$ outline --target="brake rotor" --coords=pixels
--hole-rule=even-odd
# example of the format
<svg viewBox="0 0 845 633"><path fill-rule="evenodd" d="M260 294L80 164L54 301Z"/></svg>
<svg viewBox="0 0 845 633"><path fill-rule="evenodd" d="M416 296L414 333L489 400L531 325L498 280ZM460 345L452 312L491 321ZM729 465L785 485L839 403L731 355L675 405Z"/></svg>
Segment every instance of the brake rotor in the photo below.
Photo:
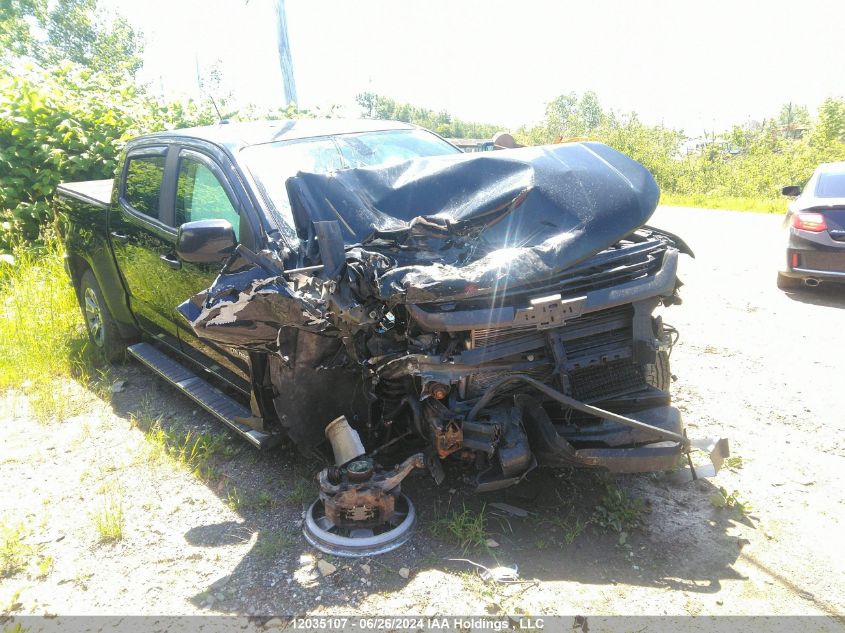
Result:
<svg viewBox="0 0 845 633"><path fill-rule="evenodd" d="M371 556L391 551L405 543L411 537L416 520L416 514L412 502L403 494L396 499L394 517L391 522L375 527L358 528L336 526L326 515L322 500L318 498L307 510L303 527L303 533L308 543L325 553L347 557Z"/></svg>

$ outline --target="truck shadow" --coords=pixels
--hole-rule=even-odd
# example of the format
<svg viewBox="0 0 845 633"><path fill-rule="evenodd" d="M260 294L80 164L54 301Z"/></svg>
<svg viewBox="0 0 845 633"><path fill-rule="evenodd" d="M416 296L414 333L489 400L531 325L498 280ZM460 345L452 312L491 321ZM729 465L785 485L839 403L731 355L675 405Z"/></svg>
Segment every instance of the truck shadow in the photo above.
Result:
<svg viewBox="0 0 845 633"><path fill-rule="evenodd" d="M589 585L627 585L708 593L718 592L723 580L744 578L732 568L747 541L728 533L739 521L753 527L753 518L731 510L717 509L711 501L718 489L707 480L679 484L674 473L614 477L593 472L537 470L520 486L480 496L461 480L460 466L448 469L446 482L437 488L427 474L419 472L405 480L403 490L416 506L419 519L413 539L397 550L371 559L340 558L319 553L302 538L302 513L317 495L315 475L323 465L301 456L291 444L260 454L201 411L163 382L148 377L155 400L170 415L154 418L131 398L113 398L115 413L139 420L142 432L153 423L178 445L181 437L222 436L221 448L196 470L210 489L240 517L217 523L199 522L183 534L187 545L212 549L255 539L252 547L233 569L187 599L202 610L259 616L304 614L324 606L336 612L354 611L375 595L402 591L420 575L440 574L468 596L494 593L504 600L535 585L484 585L469 563L449 559L468 559L483 566L518 566L520 579L536 582L566 581ZM528 512L521 517L491 505L502 502ZM324 577L315 565L319 558L331 563L335 570ZM483 525L483 533L459 525L456 516L464 516L468 525ZM399 462L405 455L398 453L382 458L387 467ZM425 596L419 596L420 612L427 603ZM408 579L398 572L408 569Z"/></svg>

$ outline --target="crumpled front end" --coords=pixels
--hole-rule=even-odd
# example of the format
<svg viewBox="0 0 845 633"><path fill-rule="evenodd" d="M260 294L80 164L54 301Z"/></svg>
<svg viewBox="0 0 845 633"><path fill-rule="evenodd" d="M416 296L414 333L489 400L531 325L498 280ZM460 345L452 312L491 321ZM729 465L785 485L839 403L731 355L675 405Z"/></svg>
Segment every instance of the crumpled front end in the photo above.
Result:
<svg viewBox="0 0 845 633"><path fill-rule="evenodd" d="M438 482L444 477L443 460L453 460L471 471L479 491L515 484L537 465L599 467L621 473L672 469L690 449L679 411L671 406L669 354L677 333L654 314L658 307L679 303L677 271L678 254L691 252L679 238L645 225L659 199L656 184L643 166L605 146L591 143L498 152L491 156L421 159L388 167L350 170L328 175L299 174L287 182L304 256L287 270L274 252L254 254L241 246L210 290L179 307L199 336L227 346L270 353L269 388L280 426L306 451L321 442L327 422L343 414L359 431L370 456L399 441L424 451L426 465ZM713 452L715 465L728 450L722 441Z"/></svg>

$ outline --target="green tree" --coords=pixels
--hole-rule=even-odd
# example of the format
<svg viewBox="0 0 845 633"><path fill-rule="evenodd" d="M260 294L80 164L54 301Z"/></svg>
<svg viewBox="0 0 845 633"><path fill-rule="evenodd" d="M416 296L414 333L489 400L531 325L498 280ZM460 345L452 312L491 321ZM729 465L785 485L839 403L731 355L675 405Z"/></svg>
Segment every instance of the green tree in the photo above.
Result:
<svg viewBox="0 0 845 633"><path fill-rule="evenodd" d="M845 100L841 99L827 98L819 108L817 122L813 134L813 140L816 145L820 147L826 147L836 143L840 143L845 142Z"/></svg>
<svg viewBox="0 0 845 633"><path fill-rule="evenodd" d="M142 63L143 37L121 16L108 17L100 8L96 0L55 0L49 3L45 0L0 0L0 56L7 64L16 59L30 60L46 68L68 60L114 78L134 76Z"/></svg>
<svg viewBox="0 0 845 633"><path fill-rule="evenodd" d="M21 57L37 57L38 43L32 32L32 24L43 25L47 15L47 0L0 0L0 60L7 63L11 60Z"/></svg>
<svg viewBox="0 0 845 633"><path fill-rule="evenodd" d="M583 126L580 120L578 98L574 91L567 94L559 95L547 104L545 112L546 116L546 140L551 141L557 138L564 138L577 136L581 134Z"/></svg>
<svg viewBox="0 0 845 633"><path fill-rule="evenodd" d="M361 110L361 115L365 118L387 120L395 120L412 123L436 132L443 136L453 138L491 138L502 127L493 125L466 121L453 117L448 111L435 111L418 107L405 103L400 103L391 98L369 92L364 92L356 95L356 100Z"/></svg>
<svg viewBox="0 0 845 633"><path fill-rule="evenodd" d="M791 101L783 106L777 118L777 122L780 127L782 132L785 137L794 139L802 137L803 131L810 127L810 117L808 109L805 106L794 104Z"/></svg>

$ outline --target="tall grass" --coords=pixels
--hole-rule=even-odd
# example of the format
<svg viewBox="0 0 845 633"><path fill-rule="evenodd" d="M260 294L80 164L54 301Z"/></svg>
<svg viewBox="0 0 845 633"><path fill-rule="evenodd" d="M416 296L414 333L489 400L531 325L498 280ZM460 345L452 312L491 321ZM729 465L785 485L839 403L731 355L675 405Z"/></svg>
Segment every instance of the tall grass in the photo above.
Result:
<svg viewBox="0 0 845 633"><path fill-rule="evenodd" d="M75 293L63 264L64 249L57 238L47 238L43 246L22 245L15 248L11 257L0 260L0 392L16 391L26 393L32 412L40 419L63 416L69 409L68 395L59 378L90 375L93 359Z"/></svg>

